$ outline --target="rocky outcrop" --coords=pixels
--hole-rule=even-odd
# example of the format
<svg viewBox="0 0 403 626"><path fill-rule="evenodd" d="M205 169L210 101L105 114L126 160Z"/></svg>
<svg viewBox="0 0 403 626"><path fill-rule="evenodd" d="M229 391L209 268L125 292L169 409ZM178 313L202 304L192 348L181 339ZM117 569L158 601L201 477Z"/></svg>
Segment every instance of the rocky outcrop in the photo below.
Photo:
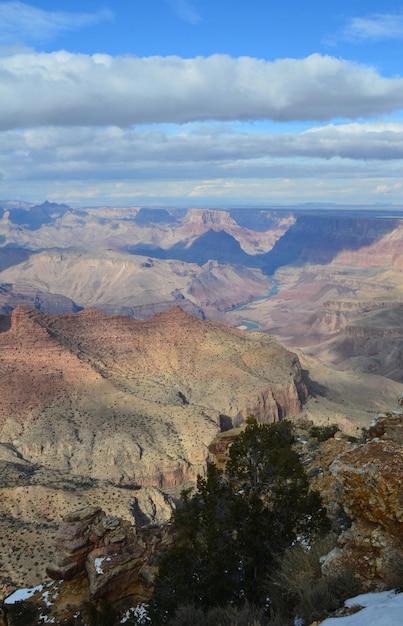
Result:
<svg viewBox="0 0 403 626"><path fill-rule="evenodd" d="M86 559L91 549L95 547L96 543L101 544L108 530L113 530L119 523L112 518L107 518L99 507L94 507L81 510L66 516L59 528L56 538L56 544L58 549L58 553L53 563L47 567L47 572L50 577L54 579L61 579L70 580L76 575L85 572Z"/></svg>
<svg viewBox="0 0 403 626"><path fill-rule="evenodd" d="M171 542L168 531L156 530L141 530L133 526L128 522L117 517L105 514L101 508L93 507L74 512L66 516L60 526L56 538L57 551L54 560L47 568L47 573L52 579L69 581L82 575L88 586L90 600L97 600L107 596L109 602L115 602L130 597L137 605L150 597L153 579L156 572L155 552L164 550Z"/></svg>
<svg viewBox="0 0 403 626"><path fill-rule="evenodd" d="M31 605L35 606L36 615L46 615L46 622L60 624L72 619L72 614L78 620L88 612L88 606L95 612L104 600L119 613L149 600L153 589L154 580L161 555L172 545L173 539L170 526L164 528L156 527L145 529L136 528L128 522L112 515L107 515L98 507L90 507L68 514L59 526L56 539L56 554L47 568L47 575L57 582L41 584L29 594ZM12 596L6 599L4 606L6 617L11 613L14 600ZM39 623L35 617L31 618L27 617L26 625Z"/></svg>
<svg viewBox="0 0 403 626"><path fill-rule="evenodd" d="M33 587L46 579L46 568L53 559L54 548L58 526L69 511L98 509L100 502L106 515L118 517L137 527L166 524L176 507L181 488L170 490L168 494L154 487L130 488L117 486L110 481L96 480L81 476L49 469L27 462L9 445L0 444L0 509L2 513L0 517L0 549L4 556L0 573L0 598L8 595L17 588Z"/></svg>
<svg viewBox="0 0 403 626"><path fill-rule="evenodd" d="M330 469L335 479L339 497L345 512L352 521L351 527L343 532L339 539L339 547L328 555L324 563L324 569L333 571L342 568L354 567L365 588L369 589L390 587L400 571L403 560L403 496L402 492L403 448L401 444L403 427L403 414L393 414L381 416L379 424L374 423L371 433L381 435L381 439L376 437L339 456L333 463ZM391 439L397 432L399 441Z"/></svg>

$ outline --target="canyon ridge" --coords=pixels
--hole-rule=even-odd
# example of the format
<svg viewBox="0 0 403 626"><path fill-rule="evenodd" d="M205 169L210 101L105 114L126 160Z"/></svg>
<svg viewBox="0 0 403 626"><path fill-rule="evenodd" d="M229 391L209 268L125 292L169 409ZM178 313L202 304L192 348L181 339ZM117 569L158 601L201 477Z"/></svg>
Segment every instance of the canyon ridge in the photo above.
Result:
<svg viewBox="0 0 403 626"><path fill-rule="evenodd" d="M289 417L323 425L336 423L345 433L355 435L402 393L402 293L400 277L403 246L403 223L398 211L284 210L176 210L133 208L78 209L46 202L40 205L5 202L0 212L0 370L2 389L0 407L0 449L3 553L2 595L19 586L32 586L43 580L52 555L58 525L72 510L102 507L106 515L117 515L130 524L164 523L175 508L180 489L204 470L216 435L238 426L253 412L262 423Z"/></svg>

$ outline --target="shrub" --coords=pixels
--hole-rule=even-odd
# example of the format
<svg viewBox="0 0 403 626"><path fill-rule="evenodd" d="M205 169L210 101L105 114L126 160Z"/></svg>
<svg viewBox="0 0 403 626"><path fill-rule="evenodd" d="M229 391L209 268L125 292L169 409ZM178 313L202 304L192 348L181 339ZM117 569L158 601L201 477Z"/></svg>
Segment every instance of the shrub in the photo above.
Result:
<svg viewBox="0 0 403 626"><path fill-rule="evenodd" d="M319 539L311 546L295 545L286 551L280 560L275 574L268 584L268 593L275 611L283 611L288 607L289 617L298 615L307 623L326 617L330 613L343 605L344 601L348 598L358 594L361 590L360 584L353 571L349 569L343 571L336 575L322 576L320 561L320 557L329 552L335 545L335 535L331 534L323 538Z"/></svg>
<svg viewBox="0 0 403 626"><path fill-rule="evenodd" d="M39 610L32 602L24 600L26 601L20 601L13 604L6 605L6 611L7 623L10 626L35 626L38 624Z"/></svg>
<svg viewBox="0 0 403 626"><path fill-rule="evenodd" d="M339 428L337 424L333 424L328 426L313 426L310 430L310 436L316 438L318 441L323 442L333 437L337 431L338 432Z"/></svg>

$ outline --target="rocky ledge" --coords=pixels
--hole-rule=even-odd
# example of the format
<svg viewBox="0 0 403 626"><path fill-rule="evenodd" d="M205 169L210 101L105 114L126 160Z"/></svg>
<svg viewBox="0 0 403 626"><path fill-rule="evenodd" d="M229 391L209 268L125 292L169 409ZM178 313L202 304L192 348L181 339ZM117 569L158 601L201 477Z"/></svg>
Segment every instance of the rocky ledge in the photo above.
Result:
<svg viewBox="0 0 403 626"><path fill-rule="evenodd" d="M122 612L133 606L146 602L151 596L155 574L157 570L157 557L173 544L169 525L164 528L159 527L137 528L126 521L114 516L108 515L99 507L89 507L74 512L66 516L59 527L56 539L56 555L47 568L47 574L55 582L48 582L33 589L30 595L30 603L35 606L35 614L45 616L48 623L71 623L72 613L77 620L88 611L89 606L102 606L102 601L106 601L117 612ZM4 608L6 623L13 623L12 615L15 597L11 596L5 601ZM32 616L33 621L28 621L29 624L37 623Z"/></svg>

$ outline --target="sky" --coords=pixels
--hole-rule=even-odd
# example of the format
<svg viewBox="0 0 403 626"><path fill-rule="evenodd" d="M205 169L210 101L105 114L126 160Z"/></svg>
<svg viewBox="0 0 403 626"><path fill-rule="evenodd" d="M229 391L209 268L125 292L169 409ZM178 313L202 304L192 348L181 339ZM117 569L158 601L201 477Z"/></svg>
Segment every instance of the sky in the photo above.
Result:
<svg viewBox="0 0 403 626"><path fill-rule="evenodd" d="M403 205L403 0L340 0L331 3L320 0L133 0L45 0L0 2L0 198L35 202L64 202L73 206L190 206L195 207L274 206L312 203L354 205Z"/></svg>

